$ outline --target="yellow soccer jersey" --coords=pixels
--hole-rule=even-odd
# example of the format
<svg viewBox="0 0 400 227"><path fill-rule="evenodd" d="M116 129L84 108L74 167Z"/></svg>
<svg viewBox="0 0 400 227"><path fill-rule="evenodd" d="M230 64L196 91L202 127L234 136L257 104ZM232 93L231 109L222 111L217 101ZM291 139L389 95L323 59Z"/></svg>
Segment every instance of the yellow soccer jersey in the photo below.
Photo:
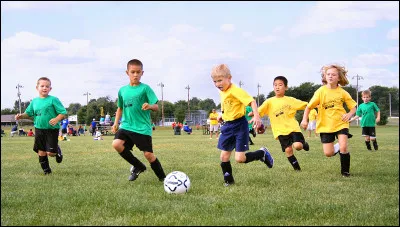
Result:
<svg viewBox="0 0 400 227"><path fill-rule="evenodd" d="M356 102L352 98L348 92L341 87L337 87L336 89L330 89L325 85L316 90L312 98L307 106L311 109L314 109L319 103L318 112L318 116L316 124L316 133L332 133L340 130L344 128L349 128L349 122L342 121L342 115L347 113L343 105L345 103L349 110L356 106Z"/></svg>
<svg viewBox="0 0 400 227"><path fill-rule="evenodd" d="M218 120L211 120L211 118L216 118L220 115L217 113L215 113L211 112L209 116L210 121L210 125L217 125L218 124Z"/></svg>
<svg viewBox="0 0 400 227"><path fill-rule="evenodd" d="M288 96L277 98L279 97L273 97L266 100L258 109L260 116L268 115L270 119L271 126L274 138L277 139L281 135L287 135L293 132L301 132L299 122L295 119L295 115L298 110L303 110L307 107L307 102L302 101L298 99Z"/></svg>
<svg viewBox="0 0 400 227"><path fill-rule="evenodd" d="M316 120L317 115L317 111L314 109L312 109L309 113L309 121L313 121Z"/></svg>
<svg viewBox="0 0 400 227"><path fill-rule="evenodd" d="M222 91L220 92L221 102L222 116L224 121L231 121L239 118L244 116L245 114L245 107L254 100L252 96L249 95L246 91L241 88L237 87L235 84L231 84L230 89L229 87L226 91Z"/></svg>

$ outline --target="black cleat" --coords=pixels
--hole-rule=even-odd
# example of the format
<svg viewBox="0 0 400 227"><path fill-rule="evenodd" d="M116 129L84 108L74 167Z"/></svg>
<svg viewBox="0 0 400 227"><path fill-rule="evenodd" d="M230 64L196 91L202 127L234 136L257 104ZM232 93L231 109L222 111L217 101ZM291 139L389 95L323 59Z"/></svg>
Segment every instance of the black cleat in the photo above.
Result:
<svg viewBox="0 0 400 227"><path fill-rule="evenodd" d="M374 149L377 150L378 150L378 144L377 143L373 143Z"/></svg>
<svg viewBox="0 0 400 227"><path fill-rule="evenodd" d="M52 173L51 169L49 168L44 170L44 175L48 175Z"/></svg>
<svg viewBox="0 0 400 227"><path fill-rule="evenodd" d="M342 172L342 176L345 177L350 177L350 173L348 172Z"/></svg>
<svg viewBox="0 0 400 227"><path fill-rule="evenodd" d="M58 145L58 150L57 148L58 153L56 155L56 161L57 163L61 163L63 159L63 157L62 152L60 147Z"/></svg>
<svg viewBox="0 0 400 227"><path fill-rule="evenodd" d="M309 145L306 141L305 143L304 141L303 148L305 151L309 151Z"/></svg>
<svg viewBox="0 0 400 227"><path fill-rule="evenodd" d="M138 178L139 174L145 171L146 169L146 167L143 168L145 169L141 169L133 166L131 168L131 174L128 179L130 180L128 181L134 181Z"/></svg>
<svg viewBox="0 0 400 227"><path fill-rule="evenodd" d="M228 182L230 181L225 181L224 184L225 187L228 187L234 184L235 182L234 181Z"/></svg>

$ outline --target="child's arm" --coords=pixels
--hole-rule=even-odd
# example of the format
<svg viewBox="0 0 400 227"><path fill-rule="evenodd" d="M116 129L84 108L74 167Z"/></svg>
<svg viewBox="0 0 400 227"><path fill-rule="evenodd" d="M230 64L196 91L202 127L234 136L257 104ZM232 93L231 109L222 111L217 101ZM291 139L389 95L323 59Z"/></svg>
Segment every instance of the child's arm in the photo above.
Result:
<svg viewBox="0 0 400 227"><path fill-rule="evenodd" d="M300 125L304 130L306 130L308 125L308 117L310 112L310 108L307 106L304 111L303 118Z"/></svg>
<svg viewBox="0 0 400 227"><path fill-rule="evenodd" d="M111 127L113 133L117 133L115 132L117 131L119 127L119 123L118 123L122 115L122 109L119 107L118 106L115 116L115 120L113 125L112 128Z"/></svg>
<svg viewBox="0 0 400 227"><path fill-rule="evenodd" d="M353 115L355 114L357 107L353 107L350 111L342 116L342 120L346 122L349 122Z"/></svg>
<svg viewBox="0 0 400 227"><path fill-rule="evenodd" d="M49 122L52 126L56 125L57 123L64 119L64 114L58 114L57 117L51 119Z"/></svg>
<svg viewBox="0 0 400 227"><path fill-rule="evenodd" d="M158 111L158 104L155 104L151 105L147 103L144 103L142 106L142 110L147 110Z"/></svg>
<svg viewBox="0 0 400 227"><path fill-rule="evenodd" d="M254 99L251 103L252 110L253 114L253 118L249 121L249 123L253 123L253 128L257 128L256 129L262 124L260 116L258 110L257 104L255 100Z"/></svg>
<svg viewBox="0 0 400 227"><path fill-rule="evenodd" d="M355 120L359 119L359 116L356 115L352 117L349 121L350 122L351 122Z"/></svg>
<svg viewBox="0 0 400 227"><path fill-rule="evenodd" d="M376 123L380 122L380 111L377 112Z"/></svg>
<svg viewBox="0 0 400 227"><path fill-rule="evenodd" d="M21 113L23 114L16 114L15 119L16 120L23 119L24 118L28 118L29 116L25 113Z"/></svg>

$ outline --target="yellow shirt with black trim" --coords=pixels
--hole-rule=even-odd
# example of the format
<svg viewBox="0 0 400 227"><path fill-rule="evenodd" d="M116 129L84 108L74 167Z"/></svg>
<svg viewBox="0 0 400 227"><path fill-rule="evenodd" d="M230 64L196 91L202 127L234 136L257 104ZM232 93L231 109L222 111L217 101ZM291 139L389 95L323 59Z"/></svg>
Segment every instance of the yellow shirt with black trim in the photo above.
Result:
<svg viewBox="0 0 400 227"><path fill-rule="evenodd" d="M314 109L312 109L309 113L309 120L310 122L316 120L317 115L317 111Z"/></svg>
<svg viewBox="0 0 400 227"><path fill-rule="evenodd" d="M330 89L326 85L319 87L315 92L308 105L307 104L308 108L313 109L319 104L318 111L318 116L316 124L316 133L333 133L345 128L349 128L349 122L342 121L342 116L347 113L345 109L343 104L346 104L349 110L357 106L356 101L354 101L348 92L341 87L338 86L336 89Z"/></svg>
<svg viewBox="0 0 400 227"><path fill-rule="evenodd" d="M210 125L217 125L218 123L217 117L220 115L217 113L215 113L211 112L209 116L210 121ZM215 118L215 120L211 119L214 118Z"/></svg>
<svg viewBox="0 0 400 227"><path fill-rule="evenodd" d="M232 121L239 118L243 117L245 114L245 107L249 104L254 100L252 96L249 95L246 91L241 88L237 87L235 84L231 84L231 85L227 90L223 91L220 91L222 116L224 121Z"/></svg>
<svg viewBox="0 0 400 227"><path fill-rule="evenodd" d="M288 96L281 97L273 97L266 100L258 109L260 116L268 115L270 119L271 126L274 138L277 139L281 135L288 135L293 132L301 132L300 128L299 123L295 118L297 110L303 110L307 107L307 102Z"/></svg>

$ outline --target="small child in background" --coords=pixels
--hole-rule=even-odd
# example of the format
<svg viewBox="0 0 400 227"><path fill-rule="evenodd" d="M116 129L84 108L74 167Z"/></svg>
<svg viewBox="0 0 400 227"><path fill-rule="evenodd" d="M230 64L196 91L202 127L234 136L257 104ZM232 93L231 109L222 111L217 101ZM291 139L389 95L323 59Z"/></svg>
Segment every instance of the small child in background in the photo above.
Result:
<svg viewBox="0 0 400 227"><path fill-rule="evenodd" d="M362 99L364 103L360 104L356 112L356 115L352 118L349 120L352 121L361 118L362 136L366 137L365 138L365 143L368 150L371 150L371 146L370 142L372 139L373 145L375 150L378 150L378 145L376 139L375 125L380 121L380 110L377 105L373 102L369 101L371 100L371 92L368 90L366 90L362 92ZM375 119L375 115L376 113L376 117Z"/></svg>
<svg viewBox="0 0 400 227"><path fill-rule="evenodd" d="M311 138L311 135L314 130L315 137L319 136L318 135L316 132L316 119L318 114L316 110L317 109L312 109L309 114L309 121L307 129L308 133L308 138Z"/></svg>
<svg viewBox="0 0 400 227"><path fill-rule="evenodd" d="M94 140L103 140L102 134L101 134L100 130L96 129L96 131L95 135Z"/></svg>

